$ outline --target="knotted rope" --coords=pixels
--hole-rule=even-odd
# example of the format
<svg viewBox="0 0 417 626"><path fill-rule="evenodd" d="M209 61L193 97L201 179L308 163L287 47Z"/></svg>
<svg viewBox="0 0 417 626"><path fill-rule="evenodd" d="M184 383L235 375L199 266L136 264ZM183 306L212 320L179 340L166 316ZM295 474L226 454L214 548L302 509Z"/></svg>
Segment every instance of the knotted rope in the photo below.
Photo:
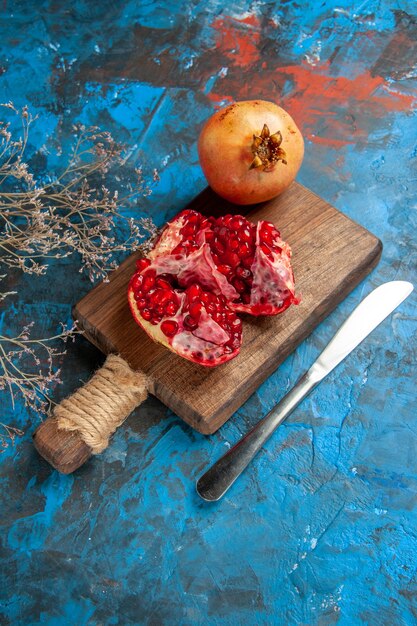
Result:
<svg viewBox="0 0 417 626"><path fill-rule="evenodd" d="M73 431L78 431L86 444L90 447L94 454L100 453L108 446L109 438L135 407L145 400L147 396L147 376L142 372L134 372L123 358L115 355L109 355L103 365L86 384L69 397L63 400L54 410L54 416L58 421L58 429Z"/></svg>

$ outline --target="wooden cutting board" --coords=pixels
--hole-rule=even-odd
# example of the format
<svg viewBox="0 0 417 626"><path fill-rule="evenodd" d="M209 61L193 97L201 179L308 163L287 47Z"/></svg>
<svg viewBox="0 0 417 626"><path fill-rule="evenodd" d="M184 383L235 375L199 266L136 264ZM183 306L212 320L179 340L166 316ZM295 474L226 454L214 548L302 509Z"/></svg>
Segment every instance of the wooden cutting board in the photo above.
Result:
<svg viewBox="0 0 417 626"><path fill-rule="evenodd" d="M205 368L185 360L152 341L132 318L126 298L128 282L135 269L136 253L130 257L111 275L110 282L100 284L75 305L73 313L88 339L105 353L118 353L135 369L141 369L151 378L150 391L196 430L205 434L213 433L231 416L276 368L368 273L378 262L383 247L379 239L306 188L294 182L286 192L274 200L245 209L246 217L254 221L265 219L274 223L291 246L297 293L303 297L301 303L274 317L256 318L245 315L243 325L243 346L237 358L216 368ZM208 215L229 212L240 213L246 208L230 205L219 197L208 187L187 206Z"/></svg>

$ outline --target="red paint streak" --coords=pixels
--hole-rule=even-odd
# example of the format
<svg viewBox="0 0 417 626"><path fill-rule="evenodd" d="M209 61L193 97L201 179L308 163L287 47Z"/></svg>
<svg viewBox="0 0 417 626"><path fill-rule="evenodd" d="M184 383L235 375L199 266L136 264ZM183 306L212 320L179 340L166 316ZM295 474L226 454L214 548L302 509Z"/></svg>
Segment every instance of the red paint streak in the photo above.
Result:
<svg viewBox="0 0 417 626"><path fill-rule="evenodd" d="M233 103L235 101L233 97L231 96L224 96L213 92L209 92L208 94L207 92L207 97L214 105L214 109L218 109Z"/></svg>
<svg viewBox="0 0 417 626"><path fill-rule="evenodd" d="M306 138L317 144L324 144L336 149L362 141L366 141L369 135L380 126L379 120L386 118L390 113L410 111L416 107L417 101L416 96L395 91L392 85L382 77L366 71L351 78L329 75L329 65L311 66L306 63L300 66L294 65L256 71L256 67L249 68L250 81L242 79L241 71L233 68L222 81L222 94L211 95L215 102L223 101L229 96L234 100L252 99L255 97L275 101L291 113ZM280 92L286 94L280 99Z"/></svg>
<svg viewBox="0 0 417 626"><path fill-rule="evenodd" d="M217 31L216 50L219 59L223 57L225 65L230 60L229 72L222 80L220 93L207 95L217 107L231 101L258 98L276 101L291 113L306 138L317 144L323 144L336 149L367 140L370 135L381 126L381 121L392 113L409 111L416 108L417 97L415 93L405 93L396 90L395 84L384 78L384 72L375 67L373 75L368 69L362 69L360 61L352 68L353 74L331 76L333 67L329 62L313 66L307 63L274 67L274 61L261 56L261 28L256 15L239 19L228 16L215 19L212 27ZM405 44L401 49L405 55Z"/></svg>
<svg viewBox="0 0 417 626"><path fill-rule="evenodd" d="M323 65L319 68L303 65L282 67L278 71L278 75L293 82L293 88L283 104L289 110L303 130L304 134L316 143L325 143L330 146L337 148L350 143L355 143L358 139L367 135L361 123L365 118L381 118L392 112L411 110L417 102L413 96L392 91L382 76L373 76L367 71L351 79L343 76L333 77L326 74L327 66Z"/></svg>
<svg viewBox="0 0 417 626"><path fill-rule="evenodd" d="M233 65L243 67L256 63L260 57L258 46L260 40L259 23L255 15L240 19L230 17L220 18L213 22L213 26L218 32L216 47L224 56L231 60Z"/></svg>
<svg viewBox="0 0 417 626"><path fill-rule="evenodd" d="M245 18L237 19L237 17L235 21L240 23L244 23L258 28L259 26L259 21L256 15L250 15Z"/></svg>
<svg viewBox="0 0 417 626"><path fill-rule="evenodd" d="M341 139L330 138L326 136L318 136L314 134L310 134L306 133L305 137L317 144L321 144L335 149L339 149L343 147L348 144L354 144L355 140L353 139L349 141Z"/></svg>

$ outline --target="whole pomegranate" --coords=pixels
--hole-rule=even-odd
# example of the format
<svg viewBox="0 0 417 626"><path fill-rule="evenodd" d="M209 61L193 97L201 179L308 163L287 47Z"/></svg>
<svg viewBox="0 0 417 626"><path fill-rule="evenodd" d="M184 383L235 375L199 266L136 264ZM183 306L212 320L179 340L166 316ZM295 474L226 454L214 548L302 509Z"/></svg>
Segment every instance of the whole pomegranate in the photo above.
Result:
<svg viewBox="0 0 417 626"><path fill-rule="evenodd" d="M295 178L304 157L304 143L302 135L291 116L283 109L274 103L262 100L239 101L219 110L209 118L202 130L198 142L198 149L200 164L209 184L216 193L233 203L243 205L257 203L268 200L278 195L288 187Z"/></svg>
<svg viewBox="0 0 417 626"><path fill-rule="evenodd" d="M219 218L208 218L195 211L185 210L167 224L149 255L137 261L137 270L129 284L128 299L135 320L150 336L178 354L194 362L208 366L215 366L234 358L239 352L242 339L242 324L236 312L244 312L256 315L272 315L282 312L292 303L298 302L294 292L294 279L290 261L291 251L272 223L261 221L255 225L241 216L226 215Z"/></svg>

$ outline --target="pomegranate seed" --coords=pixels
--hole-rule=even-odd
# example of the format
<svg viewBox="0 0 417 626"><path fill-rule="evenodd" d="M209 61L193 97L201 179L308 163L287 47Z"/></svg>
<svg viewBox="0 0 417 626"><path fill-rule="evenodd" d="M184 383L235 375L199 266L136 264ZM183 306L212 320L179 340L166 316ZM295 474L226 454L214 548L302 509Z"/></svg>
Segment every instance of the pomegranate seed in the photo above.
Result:
<svg viewBox="0 0 417 626"><path fill-rule="evenodd" d="M148 300L152 307L153 306L157 303L155 303L155 299L157 299L157 294L158 292L154 289L153 289L149 291L147 295Z"/></svg>
<svg viewBox="0 0 417 626"><path fill-rule="evenodd" d="M224 261L229 265L232 267L234 267L239 264L240 260L238 255L236 253L229 251L227 251L224 257Z"/></svg>
<svg viewBox="0 0 417 626"><path fill-rule="evenodd" d="M249 228L248 227L244 227L240 230L240 234L239 236L242 241L247 242L251 241L252 239L252 234Z"/></svg>
<svg viewBox="0 0 417 626"><path fill-rule="evenodd" d="M194 319L198 321L200 317L202 308L203 305L202 305L201 301L195 300L197 301L192 302L189 307L189 313Z"/></svg>
<svg viewBox="0 0 417 626"><path fill-rule="evenodd" d="M251 299L250 294L246 292L247 293L243 293L241 297L243 303L246 304L250 304Z"/></svg>
<svg viewBox="0 0 417 626"><path fill-rule="evenodd" d="M230 222L230 226L233 230L237 230L241 228L241 225L242 227L244 223L244 219L238 216Z"/></svg>
<svg viewBox="0 0 417 626"><path fill-rule="evenodd" d="M151 261L149 259L145 258L141 258L136 261L136 267L138 271L142 271L151 264Z"/></svg>
<svg viewBox="0 0 417 626"><path fill-rule="evenodd" d="M220 263L220 259L218 255L214 253L212 254L212 258L215 264L218 265Z"/></svg>
<svg viewBox="0 0 417 626"><path fill-rule="evenodd" d="M185 327L191 330L193 330L198 327L198 322L191 317L190 315L186 315L184 318L183 322Z"/></svg>
<svg viewBox="0 0 417 626"><path fill-rule="evenodd" d="M267 243L267 244L271 246L273 242L273 237L271 232L269 231L262 231L261 236L263 241Z"/></svg>
<svg viewBox="0 0 417 626"><path fill-rule="evenodd" d="M240 329L242 325L240 318L236 317L236 319L231 322L231 326L235 329Z"/></svg>
<svg viewBox="0 0 417 626"><path fill-rule="evenodd" d="M165 313L165 307L162 305L158 305L155 309L157 315L159 316L163 316Z"/></svg>
<svg viewBox="0 0 417 626"><path fill-rule="evenodd" d="M165 308L167 315L173 315L177 312L178 308L179 305L173 301L172 300L168 302Z"/></svg>
<svg viewBox="0 0 417 626"><path fill-rule="evenodd" d="M194 236L196 231L196 225L194 225L190 223L188 223L181 231L181 235L186 238Z"/></svg>
<svg viewBox="0 0 417 626"><path fill-rule="evenodd" d="M240 323L240 319L236 317L235 313L234 312L229 310L229 311L226 312L227 321L233 324L235 320L239 320Z"/></svg>
<svg viewBox="0 0 417 626"><path fill-rule="evenodd" d="M213 247L218 255L222 256L223 255L225 251L225 247L220 241L215 239L213 243Z"/></svg>
<svg viewBox="0 0 417 626"><path fill-rule="evenodd" d="M207 242L211 242L214 238L214 233L211 231L207 231L205 235L205 238Z"/></svg>
<svg viewBox="0 0 417 626"><path fill-rule="evenodd" d="M200 297L202 293L202 289L200 285L196 283L190 286L187 291L189 300L192 300Z"/></svg>
<svg viewBox="0 0 417 626"><path fill-rule="evenodd" d="M187 220L188 224L193 224L197 225L201 217L201 215L194 211L185 212L187 213Z"/></svg>
<svg viewBox="0 0 417 626"><path fill-rule="evenodd" d="M246 286L244 282L240 279L238 278L234 278L232 281L232 283L236 290L237 291L242 294L242 293L246 291Z"/></svg>
<svg viewBox="0 0 417 626"><path fill-rule="evenodd" d="M155 293L154 300L155 303L160 305L164 305L170 300L172 296L172 293L171 288L169 291L160 289Z"/></svg>
<svg viewBox="0 0 417 626"><path fill-rule="evenodd" d="M206 304L206 311L210 313L214 313L216 310L216 305L212 302L208 302L210 303Z"/></svg>
<svg viewBox="0 0 417 626"><path fill-rule="evenodd" d="M151 275L147 274L144 278L142 288L145 293L149 292L153 287L155 283L155 278Z"/></svg>
<svg viewBox="0 0 417 626"><path fill-rule="evenodd" d="M146 308L147 304L146 300L144 298L140 297L137 301L137 306L139 310L144 310L142 309Z"/></svg>
<svg viewBox="0 0 417 626"><path fill-rule="evenodd" d="M270 256L271 254L271 250L267 244L265 243L261 243L260 246L260 248L262 251L266 256Z"/></svg>
<svg viewBox="0 0 417 626"><path fill-rule="evenodd" d="M239 243L238 239L233 238L229 240L228 246L231 251L235 252L239 247Z"/></svg>
<svg viewBox="0 0 417 626"><path fill-rule="evenodd" d="M167 280L159 277L156 280L156 286L163 289L171 290L172 286Z"/></svg>
<svg viewBox="0 0 417 626"><path fill-rule="evenodd" d="M239 250L239 254L241 258L243 258L250 255L251 251L251 249L248 243L244 243L240 245Z"/></svg>
<svg viewBox="0 0 417 626"><path fill-rule="evenodd" d="M222 264L217 266L218 271L223 274L227 276L232 273L231 266Z"/></svg>
<svg viewBox="0 0 417 626"><path fill-rule="evenodd" d="M201 295L200 300L205 304L211 303L212 304L217 302L217 299L215 295L211 292L203 292Z"/></svg>
<svg viewBox="0 0 417 626"><path fill-rule="evenodd" d="M134 291L137 291L141 285L143 281L143 276L139 274L136 274L132 280L132 287Z"/></svg>
<svg viewBox="0 0 417 626"><path fill-rule="evenodd" d="M251 277L252 275L251 271L241 265L237 267L235 271L237 277L241 279L247 279Z"/></svg>
<svg viewBox="0 0 417 626"><path fill-rule="evenodd" d="M151 312L149 309L146 308L141 311L141 316L147 321L149 321L151 318L152 317Z"/></svg>
<svg viewBox="0 0 417 626"><path fill-rule="evenodd" d="M249 256L242 259L242 264L244 268L250 269L252 266L254 258L253 256Z"/></svg>
<svg viewBox="0 0 417 626"><path fill-rule="evenodd" d="M276 231L276 227L270 222L264 221L261 223L261 227L262 231L270 231L268 232Z"/></svg>
<svg viewBox="0 0 417 626"><path fill-rule="evenodd" d="M176 321L172 320L165 320L161 325L161 329L164 334L168 337L172 337L177 333L178 329L178 324Z"/></svg>

